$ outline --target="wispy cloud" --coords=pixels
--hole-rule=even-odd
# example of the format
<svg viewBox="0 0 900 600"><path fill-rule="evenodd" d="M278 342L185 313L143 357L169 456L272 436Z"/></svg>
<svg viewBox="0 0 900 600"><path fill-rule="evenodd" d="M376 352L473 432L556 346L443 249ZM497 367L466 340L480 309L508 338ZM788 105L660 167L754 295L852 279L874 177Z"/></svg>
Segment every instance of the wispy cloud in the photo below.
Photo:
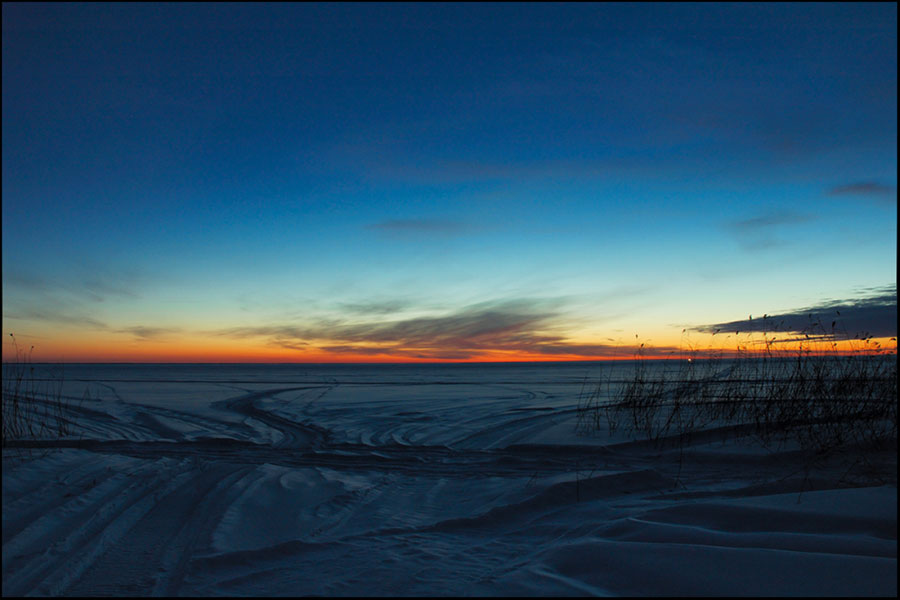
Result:
<svg viewBox="0 0 900 600"><path fill-rule="evenodd" d="M10 268L4 270L2 281L4 288L16 288L25 290L42 292L47 291L50 287L48 281L35 275L30 273L26 273Z"/></svg>
<svg viewBox="0 0 900 600"><path fill-rule="evenodd" d="M291 325L266 325L224 329L214 333L225 336L243 338L268 338L269 343L300 350L319 350L334 353L389 356L399 358L423 358L435 360L451 360L473 358L497 352L527 354L590 356L613 356L623 352L622 345L586 344L573 343L555 332L565 320L558 301L526 298L484 302L464 307L448 314L386 321L361 321L335 320L328 322L318 321L305 326Z"/></svg>
<svg viewBox="0 0 900 600"><path fill-rule="evenodd" d="M775 234L783 227L803 224L815 220L813 215L788 212L781 211L741 220L733 221L725 224L726 229L732 232L741 246L747 250L760 250L784 245L788 242Z"/></svg>
<svg viewBox="0 0 900 600"><path fill-rule="evenodd" d="M35 307L3 312L4 319L47 323L62 326L70 326L88 330L130 335L134 336L138 341L144 341L157 340L183 331L179 328L174 328L138 325L126 327L116 328L103 321L79 312L59 310L49 307Z"/></svg>
<svg viewBox="0 0 900 600"><path fill-rule="evenodd" d="M87 330L132 334L141 339L148 339L165 331L160 328L138 326L124 329L115 329L104 320L102 312L97 305L111 298L119 301L138 297L135 287L136 275L124 272L117 276L112 275L108 270L96 269L87 274L76 272L56 277L40 276L14 267L3 271L4 319L28 321L81 328Z"/></svg>
<svg viewBox="0 0 900 600"><path fill-rule="evenodd" d="M897 335L897 294L896 285L868 290L868 294L864 297L853 299L831 300L809 307L783 313L759 315L755 318L701 326L692 329L699 332L711 333L716 331L733 333L774 332L806 333L830 339L848 339L857 336L871 335L875 337L891 337Z"/></svg>
<svg viewBox="0 0 900 600"><path fill-rule="evenodd" d="M3 315L4 319L15 320L23 320L44 322L63 325L79 326L97 330L108 330L109 326L105 323L97 319L75 312L70 312L47 308L36 307L34 308L26 308L14 309L8 312L4 311Z"/></svg>
<svg viewBox="0 0 900 600"><path fill-rule="evenodd" d="M366 228L394 237L427 236L435 235L444 236L456 236L475 231L474 225L461 221L440 219L398 219L385 221L368 225Z"/></svg>
<svg viewBox="0 0 900 600"><path fill-rule="evenodd" d="M143 326L134 326L115 330L113 331L116 333L130 334L143 341L155 340L182 331L178 328L153 327Z"/></svg>
<svg viewBox="0 0 900 600"><path fill-rule="evenodd" d="M779 212L743 220L735 221L730 223L730 227L736 231L745 232L754 232L778 226L804 223L814 219L811 215L800 214L785 212Z"/></svg>
<svg viewBox="0 0 900 600"><path fill-rule="evenodd" d="M309 344L305 342L275 337L269 343L270 345L292 350L299 350L301 351L309 349Z"/></svg>
<svg viewBox="0 0 900 600"><path fill-rule="evenodd" d="M92 299L96 301L103 301L106 297L111 296L123 298L135 298L139 297L136 291L130 286L118 280L101 277L95 275L79 281L77 285Z"/></svg>
<svg viewBox="0 0 900 600"><path fill-rule="evenodd" d="M3 287L20 292L53 295L63 294L79 300L89 300L95 302L104 302L108 297L125 298L139 298L136 288L136 275L127 273L112 273L95 270L87 274L75 274L64 277L54 278L43 277L11 268L3 272Z"/></svg>
<svg viewBox="0 0 900 600"><path fill-rule="evenodd" d="M312 339L316 337L313 328L290 325L264 325L262 326L246 326L225 328L209 332L211 334L237 338L268 337L275 339L290 340Z"/></svg>
<svg viewBox="0 0 900 600"><path fill-rule="evenodd" d="M338 304L338 308L343 312L354 314L387 314L400 312L410 306L411 302L400 300L386 300L382 301L358 302L344 302Z"/></svg>
<svg viewBox="0 0 900 600"><path fill-rule="evenodd" d="M873 181L861 181L831 188L827 194L831 196L851 196L869 198L883 204L895 204L897 196L897 189L895 185L889 185Z"/></svg>

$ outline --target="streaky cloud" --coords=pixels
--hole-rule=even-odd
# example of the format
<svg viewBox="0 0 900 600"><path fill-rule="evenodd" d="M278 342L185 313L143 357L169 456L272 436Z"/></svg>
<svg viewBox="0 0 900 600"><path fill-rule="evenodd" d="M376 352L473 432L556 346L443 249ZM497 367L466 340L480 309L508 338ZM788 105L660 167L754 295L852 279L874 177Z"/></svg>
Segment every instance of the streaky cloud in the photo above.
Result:
<svg viewBox="0 0 900 600"><path fill-rule="evenodd" d="M567 355L618 358L629 353L635 354L640 348L643 357L652 357L667 356L678 351L676 347L666 346L645 346L641 348L633 345L624 347L620 344L581 344L549 343L540 346L538 351L543 354L554 355Z"/></svg>
<svg viewBox="0 0 900 600"><path fill-rule="evenodd" d="M777 236L776 231L784 226L799 225L812 221L815 217L813 215L782 211L742 220L733 221L725 224L726 228L734 234L738 243L746 250L753 251L765 250L788 245L789 242Z"/></svg>
<svg viewBox="0 0 900 600"><path fill-rule="evenodd" d="M115 283L103 278L92 277L80 281L78 284L91 298L97 301L102 301L108 296L114 296L128 298L138 298L139 296L134 290L129 287Z"/></svg>
<svg viewBox="0 0 900 600"><path fill-rule="evenodd" d="M799 224L811 221L814 217L812 215L787 212L778 212L747 219L732 222L728 225L733 229L742 232L753 232L777 226Z"/></svg>
<svg viewBox="0 0 900 600"><path fill-rule="evenodd" d="M862 181L834 187L829 190L828 195L833 196L860 196L872 198L880 201L887 202L896 201L897 189L895 185L889 185L873 181Z"/></svg>
<svg viewBox="0 0 900 600"><path fill-rule="evenodd" d="M270 345L291 350L308 350L309 344L302 341L280 339L275 339L271 340Z"/></svg>
<svg viewBox="0 0 900 600"><path fill-rule="evenodd" d="M128 285L127 282L134 282L136 275L125 273L116 275L95 270L91 274L80 277L52 278L42 277L15 269L9 269L3 273L3 286L29 293L40 293L46 295L65 293L75 298L91 300L95 302L104 302L108 297L125 298L138 298L139 296L133 285Z"/></svg>
<svg viewBox="0 0 900 600"><path fill-rule="evenodd" d="M268 336L281 339L300 339L313 337L315 335L311 329L288 325L265 325L263 326L249 326L225 328L208 332L213 335L217 335L238 338L247 338Z"/></svg>
<svg viewBox="0 0 900 600"><path fill-rule="evenodd" d="M109 326L105 323L94 318L79 314L60 311L50 309L33 308L21 310L20 312L4 312L3 318L13 320L23 320L53 323L61 325L86 326L93 329L102 330L110 330Z"/></svg>
<svg viewBox="0 0 900 600"><path fill-rule="evenodd" d="M461 221L441 219L397 219L384 221L368 225L366 228L394 237L419 236L426 235L457 236L474 231L474 226Z"/></svg>
<svg viewBox="0 0 900 600"><path fill-rule="evenodd" d="M584 356L620 356L624 350L620 344L572 344L563 336L550 333L564 318L556 301L541 299L508 299L474 304L444 315L383 321L353 321L345 320L317 321L305 326L283 324L227 328L212 333L224 336L242 338L267 337L270 344L301 351L319 350L338 354L381 355L402 358L422 358L434 360L461 360L501 352L513 355L517 353Z"/></svg>
<svg viewBox="0 0 900 600"><path fill-rule="evenodd" d="M182 331L178 328L152 327L145 326L134 326L125 328L118 329L113 332L117 333L130 334L141 340L147 341L157 339L172 334Z"/></svg>
<svg viewBox="0 0 900 600"><path fill-rule="evenodd" d="M411 302L400 300L387 300L385 301L357 302L344 302L337 305L341 311L354 314L373 314L377 315L395 313L399 312L411 305Z"/></svg>
<svg viewBox="0 0 900 600"><path fill-rule="evenodd" d="M12 269L6 269L3 274L3 283L4 287L8 286L25 290L44 292L50 289L49 283L46 279L36 276L31 273L27 273Z"/></svg>

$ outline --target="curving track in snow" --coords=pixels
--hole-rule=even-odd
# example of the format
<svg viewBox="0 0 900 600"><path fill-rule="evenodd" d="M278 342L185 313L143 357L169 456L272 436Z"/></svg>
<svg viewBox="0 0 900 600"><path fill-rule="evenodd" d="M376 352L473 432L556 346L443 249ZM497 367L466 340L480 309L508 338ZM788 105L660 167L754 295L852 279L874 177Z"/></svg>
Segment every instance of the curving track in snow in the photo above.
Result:
<svg viewBox="0 0 900 600"><path fill-rule="evenodd" d="M616 437L574 437L580 380L524 384L427 380L353 383L331 381L135 381L99 380L94 398L69 407L76 429L67 440L34 442L3 451L3 595L577 595L896 594L896 447L876 457L888 481L841 480L847 466L837 457L806 472L791 450L770 451L745 443L740 427L693 437L688 447Z"/></svg>

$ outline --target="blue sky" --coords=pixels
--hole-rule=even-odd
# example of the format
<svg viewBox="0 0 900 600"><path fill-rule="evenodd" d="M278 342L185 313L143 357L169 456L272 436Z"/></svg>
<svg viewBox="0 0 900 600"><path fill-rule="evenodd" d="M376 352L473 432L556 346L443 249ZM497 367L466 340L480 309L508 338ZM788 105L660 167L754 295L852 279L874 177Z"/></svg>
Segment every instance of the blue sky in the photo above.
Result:
<svg viewBox="0 0 900 600"><path fill-rule="evenodd" d="M896 288L897 21L895 4L341 4L3 4L3 328L55 360L322 359L365 356L377 359L606 355L605 345L639 337L663 346L676 344L683 329L736 321L754 313L779 314L836 302L848 305ZM443 330L476 319L505 323L500 337L486 337L481 327Z"/></svg>

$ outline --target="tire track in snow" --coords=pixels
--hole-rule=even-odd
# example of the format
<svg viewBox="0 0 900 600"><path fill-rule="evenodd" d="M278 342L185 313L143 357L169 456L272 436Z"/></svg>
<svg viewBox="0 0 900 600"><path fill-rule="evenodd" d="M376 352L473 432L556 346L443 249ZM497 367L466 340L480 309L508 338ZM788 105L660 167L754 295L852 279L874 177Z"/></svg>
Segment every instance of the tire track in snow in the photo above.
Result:
<svg viewBox="0 0 900 600"><path fill-rule="evenodd" d="M313 425L299 423L260 408L255 405L256 400L273 397L279 393L302 390L325 389L314 401L319 399L334 386L327 386L305 385L286 387L272 388L251 393L214 403L213 406L219 406L236 412L246 417L255 419L280 432L285 437L274 446L281 448L300 448L321 447L327 440L329 436L329 431Z"/></svg>
<svg viewBox="0 0 900 600"><path fill-rule="evenodd" d="M22 496L3 504L3 517L2 540L4 546L29 524L62 505L73 496L73 492L67 492L61 499L58 493L61 487L66 490L79 489L85 489L93 486L90 482L95 482L108 474L106 465L86 462L69 466L64 477L47 482L28 490ZM15 515L17 518L7 520L8 515Z"/></svg>
<svg viewBox="0 0 900 600"><path fill-rule="evenodd" d="M206 536L214 521L225 510L222 506L212 509L222 491L251 471L253 467L241 467L220 463L208 468L201 468L180 479L179 485L164 495L158 494L155 504L127 533L125 537L110 545L84 573L79 581L65 591L66 595L82 596L161 595L176 595L184 578L194 549L201 539Z"/></svg>
<svg viewBox="0 0 900 600"><path fill-rule="evenodd" d="M126 474L119 472L94 486L90 490L70 499L28 525L3 545L3 571L6 575L3 581L3 595L58 595L82 573L110 543L121 538L156 502L155 495L166 488L179 471L184 472L187 461L176 462L166 457L155 461L145 461Z"/></svg>

